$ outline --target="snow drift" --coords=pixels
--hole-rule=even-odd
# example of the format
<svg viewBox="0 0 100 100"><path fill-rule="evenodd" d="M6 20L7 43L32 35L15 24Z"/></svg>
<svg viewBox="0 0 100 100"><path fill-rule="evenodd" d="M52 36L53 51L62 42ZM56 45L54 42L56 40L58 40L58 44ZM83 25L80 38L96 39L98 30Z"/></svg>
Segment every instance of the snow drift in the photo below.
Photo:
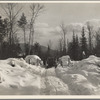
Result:
<svg viewBox="0 0 100 100"><path fill-rule="evenodd" d="M60 66L56 68L56 73L59 78L68 85L70 92L70 94L79 95L89 95L96 94L96 91L99 91L100 87L100 67L99 69L100 62L100 58L94 56L90 56L90 57L81 61L75 62L74 63L73 67L70 67L64 68Z"/></svg>
<svg viewBox="0 0 100 100"><path fill-rule="evenodd" d="M25 61L28 63L34 65L38 65L36 66L40 65L43 65L43 63L41 59L41 58L36 55L28 55L27 57L26 55Z"/></svg>
<svg viewBox="0 0 100 100"><path fill-rule="evenodd" d="M23 59L11 58L4 60L0 60L0 95L99 95L100 93L100 58L96 57L92 55L88 58L81 61L70 61L72 62L68 65L64 65L64 67L60 66L60 65L56 68L53 67L53 68L46 69L40 66L33 65L26 63L27 62ZM64 59L64 61L67 61L69 59ZM70 65L71 63L71 67Z"/></svg>

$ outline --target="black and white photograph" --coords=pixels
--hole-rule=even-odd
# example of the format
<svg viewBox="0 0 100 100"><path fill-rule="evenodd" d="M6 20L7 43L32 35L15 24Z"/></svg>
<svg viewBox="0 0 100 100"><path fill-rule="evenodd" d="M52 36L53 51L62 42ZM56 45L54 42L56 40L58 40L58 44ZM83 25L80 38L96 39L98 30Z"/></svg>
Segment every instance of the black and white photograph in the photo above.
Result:
<svg viewBox="0 0 100 100"><path fill-rule="evenodd" d="M48 96L52 95L54 96L58 95L62 96L75 95L81 96L82 95L100 95L100 2L59 2L38 1L38 2L33 1L29 2L30 1L22 2L19 1L15 2L0 2L0 96L11 95L18 95L22 96L27 95L33 96L32 95Z"/></svg>

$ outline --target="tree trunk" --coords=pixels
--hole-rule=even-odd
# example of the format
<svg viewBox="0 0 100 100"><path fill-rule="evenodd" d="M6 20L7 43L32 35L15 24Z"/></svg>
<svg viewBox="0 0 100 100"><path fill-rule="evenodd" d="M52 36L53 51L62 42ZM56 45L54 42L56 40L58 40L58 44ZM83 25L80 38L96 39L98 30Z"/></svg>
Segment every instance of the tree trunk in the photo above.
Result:
<svg viewBox="0 0 100 100"><path fill-rule="evenodd" d="M31 26L32 27L30 23L30 29L29 40L29 50L28 54L30 55L31 47L31 33L32 35L31 28L32 30Z"/></svg>
<svg viewBox="0 0 100 100"><path fill-rule="evenodd" d="M25 55L26 53L26 37L25 28L25 26L23 30L24 32L24 43Z"/></svg>

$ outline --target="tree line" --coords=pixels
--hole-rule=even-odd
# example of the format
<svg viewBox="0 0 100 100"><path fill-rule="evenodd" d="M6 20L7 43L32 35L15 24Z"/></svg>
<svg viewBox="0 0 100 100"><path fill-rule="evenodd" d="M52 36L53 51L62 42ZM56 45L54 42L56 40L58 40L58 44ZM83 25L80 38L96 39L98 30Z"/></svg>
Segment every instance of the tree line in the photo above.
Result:
<svg viewBox="0 0 100 100"><path fill-rule="evenodd" d="M63 40L59 39L61 40L59 44L60 46L59 50L58 48L59 53L59 57L61 56L68 55L70 56L72 60L81 60L90 56L90 55L94 55L98 57L100 57L100 28L97 28L99 29L94 31L93 28L93 26L89 25L88 21L85 28L85 26L82 27L81 32L81 36L79 36L76 34L75 33L74 29L73 32L72 39L69 43L68 40L65 38L65 35L67 35L67 33L68 32L64 31L65 30L67 29L63 27L60 28L63 29L63 31L64 38L61 39ZM67 41L67 43L68 44L65 44L66 42L64 41ZM66 45L67 45L67 47L66 49Z"/></svg>
<svg viewBox="0 0 100 100"><path fill-rule="evenodd" d="M40 44L36 42L36 43L34 42L35 26L37 18L41 15L44 10L44 5L38 4L30 4L29 9L31 14L30 15L30 19L27 20L27 18L23 12L21 11L22 9L22 7L15 3L9 3L7 4L1 4L1 8L2 8L4 13L6 17L4 19L1 14L0 19L0 59L3 59L11 57L18 57L20 56L18 55L23 53L23 51L20 46L20 41L17 35L19 28L22 35L23 33L24 43L24 52L23 56L34 54L35 54L41 57L45 64L46 60L50 57L55 57L53 58L57 59L62 56L67 55L69 55L70 56L72 60L80 60L84 58L83 53L84 51L85 55L85 59L86 58L90 55L95 55L99 57L100 55L100 29L96 31L95 30L95 35L91 34L93 33L93 27L89 25L89 23L86 24L88 34L86 36L86 30L84 26L82 28L81 33L81 37L77 36L74 30L73 31L72 39L69 43L68 39L66 39L67 33L66 27L63 22L60 26L61 30L60 35L61 33L61 38L59 39L58 48L59 49L53 50L51 49L52 41L48 43L47 48L48 49L44 52L42 51L41 46ZM27 31L29 39L27 39ZM93 37L95 40L94 44L93 42ZM20 12L22 14L19 16Z"/></svg>
<svg viewBox="0 0 100 100"><path fill-rule="evenodd" d="M10 57L18 57L19 53L20 55L22 51L20 45L20 41L17 35L19 31L22 33L23 31L24 43L24 51L25 49L24 56L34 53L33 52L32 48L33 50L34 36L34 26L36 21L38 17L42 12L44 9L44 5L35 3L34 5L34 3L29 5L29 9L31 14L30 17L29 21L28 22L25 15L22 11L22 6L19 4L13 3L10 3L6 4L1 4L0 3L3 14L5 14L5 18L3 18L1 14L0 19L0 58L3 59ZM26 37L26 32L27 28L29 31L28 35L29 39L30 40L26 39L27 35ZM21 12L22 14L19 19L19 15ZM19 28L22 30L22 31L19 30ZM35 47L37 45L36 43Z"/></svg>

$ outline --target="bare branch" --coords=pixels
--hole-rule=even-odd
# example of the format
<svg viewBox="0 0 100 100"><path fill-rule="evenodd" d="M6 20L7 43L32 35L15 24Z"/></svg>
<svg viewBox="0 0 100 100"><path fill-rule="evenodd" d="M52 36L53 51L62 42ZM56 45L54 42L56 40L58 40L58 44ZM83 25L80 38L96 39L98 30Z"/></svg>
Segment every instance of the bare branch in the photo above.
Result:
<svg viewBox="0 0 100 100"><path fill-rule="evenodd" d="M19 13L22 9L22 6L16 13L13 18L14 19Z"/></svg>
<svg viewBox="0 0 100 100"><path fill-rule="evenodd" d="M7 11L4 7L5 6L1 4L1 8L3 9L7 16L9 16L8 12Z"/></svg>

